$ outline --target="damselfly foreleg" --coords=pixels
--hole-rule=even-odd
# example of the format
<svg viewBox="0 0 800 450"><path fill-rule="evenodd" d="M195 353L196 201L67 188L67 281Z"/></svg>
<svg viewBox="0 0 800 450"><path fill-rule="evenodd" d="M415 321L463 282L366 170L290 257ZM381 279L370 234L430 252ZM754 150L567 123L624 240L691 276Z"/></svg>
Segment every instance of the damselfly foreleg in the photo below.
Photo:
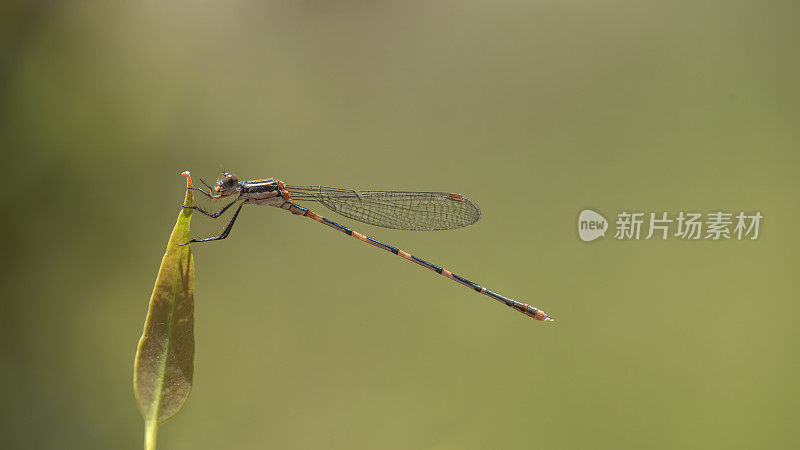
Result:
<svg viewBox="0 0 800 450"><path fill-rule="evenodd" d="M219 195L213 195L209 193L213 190L207 183L206 183L201 179L200 178L201 183L202 183L208 188L208 192L205 191L200 188L194 187L189 187L188 189L199 191L208 197L212 199L218 199L223 197L226 195L217 194Z"/></svg>
<svg viewBox="0 0 800 450"><path fill-rule="evenodd" d="M220 210L214 213L209 212L204 210L197 206L192 206L182 205L183 208L192 209L212 218L217 218L221 215L234 204L239 200L237 199L227 205Z"/></svg>
<svg viewBox="0 0 800 450"><path fill-rule="evenodd" d="M240 211L245 202L243 201L239 206L233 216L231 220L228 224L225 229L220 235L207 238L199 239L193 239L185 243L178 245L183 246L191 243L195 243L211 241L220 240L227 238Z"/></svg>

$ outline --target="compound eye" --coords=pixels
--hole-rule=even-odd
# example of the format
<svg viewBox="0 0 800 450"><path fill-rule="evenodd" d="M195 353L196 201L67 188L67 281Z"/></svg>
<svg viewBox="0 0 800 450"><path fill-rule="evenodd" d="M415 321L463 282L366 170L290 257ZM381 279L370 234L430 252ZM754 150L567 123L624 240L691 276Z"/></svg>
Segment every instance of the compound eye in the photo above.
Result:
<svg viewBox="0 0 800 450"><path fill-rule="evenodd" d="M226 173L223 178L223 184L224 184L226 188L235 188L238 183L238 179L234 174L230 173Z"/></svg>

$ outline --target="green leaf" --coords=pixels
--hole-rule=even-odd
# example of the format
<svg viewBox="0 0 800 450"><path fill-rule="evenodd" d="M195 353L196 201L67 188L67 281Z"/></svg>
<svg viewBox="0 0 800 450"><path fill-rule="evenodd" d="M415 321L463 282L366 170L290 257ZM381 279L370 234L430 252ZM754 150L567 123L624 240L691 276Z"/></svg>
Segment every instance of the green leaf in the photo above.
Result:
<svg viewBox="0 0 800 450"><path fill-rule="evenodd" d="M176 415L184 404L191 390L193 371L194 343L193 317L194 313L194 264L190 246L177 246L188 241L192 209L182 208L164 254L151 298L142 336L139 342L134 365L134 389L136 398L145 421L145 449L155 449L157 426ZM188 172L183 172L187 179L185 205L192 206L193 200L191 179Z"/></svg>

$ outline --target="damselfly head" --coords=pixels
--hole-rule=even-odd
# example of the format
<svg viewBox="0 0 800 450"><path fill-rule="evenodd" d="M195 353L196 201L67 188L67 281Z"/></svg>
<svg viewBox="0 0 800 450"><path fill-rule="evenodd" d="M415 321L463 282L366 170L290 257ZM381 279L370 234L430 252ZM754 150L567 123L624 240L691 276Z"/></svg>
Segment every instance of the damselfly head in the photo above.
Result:
<svg viewBox="0 0 800 450"><path fill-rule="evenodd" d="M233 173L225 172L218 178L214 187L213 186L213 191L224 196L234 194L238 189L239 185L238 178Z"/></svg>

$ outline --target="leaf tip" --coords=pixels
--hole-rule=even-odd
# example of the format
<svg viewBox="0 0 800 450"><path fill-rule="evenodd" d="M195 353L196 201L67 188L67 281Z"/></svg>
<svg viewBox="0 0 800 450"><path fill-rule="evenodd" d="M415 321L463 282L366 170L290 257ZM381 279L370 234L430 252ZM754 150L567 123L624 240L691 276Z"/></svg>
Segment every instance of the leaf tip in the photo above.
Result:
<svg viewBox="0 0 800 450"><path fill-rule="evenodd" d="M185 176L187 180L187 188L192 188L193 186L190 171L187 170L187 171L182 172L181 175Z"/></svg>
<svg viewBox="0 0 800 450"><path fill-rule="evenodd" d="M186 177L187 189L185 198L184 205L189 206L193 206L193 196L192 192L193 186L190 171L186 170L180 174ZM184 209L185 212L187 212L187 215L192 211Z"/></svg>

